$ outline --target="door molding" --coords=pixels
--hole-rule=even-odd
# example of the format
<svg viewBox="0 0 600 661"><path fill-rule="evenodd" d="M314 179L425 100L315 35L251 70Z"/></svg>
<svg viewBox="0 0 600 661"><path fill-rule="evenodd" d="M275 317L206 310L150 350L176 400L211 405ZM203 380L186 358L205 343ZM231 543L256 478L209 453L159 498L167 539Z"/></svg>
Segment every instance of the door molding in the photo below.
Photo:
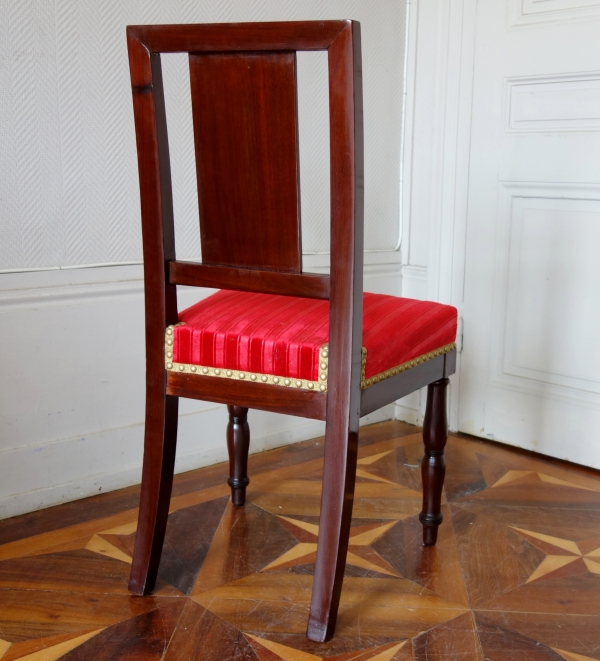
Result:
<svg viewBox="0 0 600 661"><path fill-rule="evenodd" d="M523 250L522 239L526 210L531 211L571 213L574 222L578 213L600 215L600 184L552 182L499 182L498 209L496 216L496 246L492 328L490 386L584 406L600 410L600 382L577 373L575 365L550 370L534 365L535 360L529 357L529 365L523 363L523 357L516 349L519 339L519 319L524 315L518 313L518 300L520 289L519 274ZM550 325L546 331L556 335L557 331ZM555 277L559 286L562 275L558 272ZM555 341L560 344L560 337L556 336ZM533 336L536 330L530 329Z"/></svg>
<svg viewBox="0 0 600 661"><path fill-rule="evenodd" d="M410 3L407 58L407 95L404 144L402 218L403 295L416 297L427 288L425 298L455 306L459 311L459 335L462 335L462 320L471 122L471 112L477 0L414 0ZM453 377L450 389L449 421L451 429L456 430L458 426L458 399L460 372L460 354L456 373ZM411 253L410 248L417 232L426 232L427 250L427 264L419 263ZM424 145L420 136L431 135L426 146L430 167L425 173L414 169L416 154L422 159ZM427 114L424 125L419 99L432 98L433 111ZM428 217L424 217L417 200L427 194L429 200ZM424 410L424 397L420 402L411 401L420 411L410 419L420 421ZM418 273L419 287L412 286ZM423 95L422 86L429 86Z"/></svg>
<svg viewBox="0 0 600 661"><path fill-rule="evenodd" d="M558 21L587 20L600 17L600 2L596 0L578 0L577 6L573 6L573 0L546 0L542 3L537 0L510 0L508 7L507 24L509 28L516 28Z"/></svg>

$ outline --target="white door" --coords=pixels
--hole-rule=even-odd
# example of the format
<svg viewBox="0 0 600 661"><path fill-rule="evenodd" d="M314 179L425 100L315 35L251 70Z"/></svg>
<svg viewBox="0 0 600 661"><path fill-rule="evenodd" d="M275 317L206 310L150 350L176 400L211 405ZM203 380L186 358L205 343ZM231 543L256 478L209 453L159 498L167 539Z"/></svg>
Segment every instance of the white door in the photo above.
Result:
<svg viewBox="0 0 600 661"><path fill-rule="evenodd" d="M464 340L460 384L459 429L600 469L600 0L479 0L477 9L468 205L464 310Z"/></svg>

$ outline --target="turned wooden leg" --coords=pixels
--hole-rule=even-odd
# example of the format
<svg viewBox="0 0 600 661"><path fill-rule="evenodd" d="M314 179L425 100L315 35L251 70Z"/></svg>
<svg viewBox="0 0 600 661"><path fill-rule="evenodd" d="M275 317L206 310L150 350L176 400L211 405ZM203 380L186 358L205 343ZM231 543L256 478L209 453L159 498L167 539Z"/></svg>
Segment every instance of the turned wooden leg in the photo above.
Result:
<svg viewBox="0 0 600 661"><path fill-rule="evenodd" d="M249 483L247 473L248 457L250 438L249 426L247 420L248 408L231 405L228 405L229 419L227 430L227 443L229 455L229 462L230 476L228 480L232 495L232 502L234 506L241 506L245 505L246 488Z"/></svg>
<svg viewBox="0 0 600 661"><path fill-rule="evenodd" d="M349 431L348 424L332 424L328 420L325 438L325 450L320 518L316 563L307 634L308 639L320 642L324 642L333 636L337 616L347 555L354 493L358 440L358 431Z"/></svg>
<svg viewBox="0 0 600 661"><path fill-rule="evenodd" d="M178 397L165 396L163 388L158 391L149 387L147 393L143 468L138 525L129 584L130 592L140 595L150 593L154 589L164 540L173 480L176 444L178 411Z"/></svg>
<svg viewBox="0 0 600 661"><path fill-rule="evenodd" d="M421 466L423 489L423 509L419 516L419 520L423 525L423 539L424 545L432 545L436 544L438 527L442 523L443 517L441 513L441 499L445 473L445 464L444 451L448 434L448 428L446 408L446 390L450 379L444 378L428 385L426 410L424 422L423 435L425 451Z"/></svg>

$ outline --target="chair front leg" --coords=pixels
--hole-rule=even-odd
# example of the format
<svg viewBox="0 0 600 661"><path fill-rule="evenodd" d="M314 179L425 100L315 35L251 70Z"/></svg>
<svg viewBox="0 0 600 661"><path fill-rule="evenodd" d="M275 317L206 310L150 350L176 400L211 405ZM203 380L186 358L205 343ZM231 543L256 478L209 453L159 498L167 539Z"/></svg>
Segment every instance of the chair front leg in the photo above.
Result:
<svg viewBox="0 0 600 661"><path fill-rule="evenodd" d="M230 476L228 480L232 495L232 502L234 506L241 506L245 505L246 488L249 483L247 472L248 457L250 438L249 426L247 420L248 408L231 405L228 405L229 420L227 428L227 442L229 457L229 464Z"/></svg>
<svg viewBox="0 0 600 661"><path fill-rule="evenodd" d="M425 451L421 466L423 489L423 509L418 518L423 526L423 545L435 545L437 538L438 527L442 523L441 502L442 491L445 475L445 466L444 449L447 441L448 431L446 404L446 394L449 378L444 378L428 385L426 410L423 431Z"/></svg>
<svg viewBox="0 0 600 661"><path fill-rule="evenodd" d="M147 393L143 468L138 525L129 584L129 589L133 594L144 595L149 594L154 589L165 535L174 471L178 414L178 397L166 396L163 391L156 392L149 388Z"/></svg>
<svg viewBox="0 0 600 661"><path fill-rule="evenodd" d="M334 633L342 586L349 540L355 484L358 441L358 432L350 430L347 422L341 421L334 425L328 420L325 438L325 451L319 531L315 572L307 633L309 639L320 642L324 642L330 639Z"/></svg>

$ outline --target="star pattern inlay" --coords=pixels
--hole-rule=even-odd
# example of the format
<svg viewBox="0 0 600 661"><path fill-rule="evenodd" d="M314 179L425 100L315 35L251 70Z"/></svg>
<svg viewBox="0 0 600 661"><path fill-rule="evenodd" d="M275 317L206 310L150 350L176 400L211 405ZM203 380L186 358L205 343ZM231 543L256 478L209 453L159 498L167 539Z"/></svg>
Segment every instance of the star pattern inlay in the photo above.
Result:
<svg viewBox="0 0 600 661"><path fill-rule="evenodd" d="M134 658L153 658L159 650L165 661L204 659L209 649L213 660L237 656L260 661L425 661L450 648L452 658L495 658L513 652L574 661L600 661L600 613L600 481L587 471L565 469L503 449L450 437L448 471L443 503L445 519L436 548L424 549L418 515L422 500L418 466L422 453L421 433L395 435L396 422L361 431L353 523L336 637L324 645L306 640L305 632L310 603L319 528L322 464L310 442L303 450L278 450L275 463L264 462L254 471L245 508L233 507L226 483L205 485L202 471L192 480L188 474L172 499L162 562L154 595L143 599L128 596L127 586L137 527L137 512L131 509L131 494L125 492L114 511L68 505L52 509L51 526L37 516L12 539L14 524L4 523L5 542L0 542L0 657L2 661L52 661L64 658L104 659L108 650L125 650Z"/></svg>
<svg viewBox="0 0 600 661"><path fill-rule="evenodd" d="M495 488L526 479L532 477L544 483L584 490L586 491L599 492L600 488L596 486L586 486L565 480L538 471L528 470L518 470L510 469L490 487Z"/></svg>
<svg viewBox="0 0 600 661"><path fill-rule="evenodd" d="M368 547L399 522L398 519L382 524L374 524L351 527L347 564L378 573L400 578L400 574L373 549ZM280 515L278 517L299 541L296 545L262 568L262 572L274 569L315 562L319 525Z"/></svg>
<svg viewBox="0 0 600 661"><path fill-rule="evenodd" d="M255 644L251 645L260 655L260 646L274 654L282 661L326 661L330 656L319 656L266 639L251 634L245 633L246 637ZM390 661L395 655L408 641L404 640L396 643L390 643L373 649L369 655L369 652L360 654L360 661Z"/></svg>
<svg viewBox="0 0 600 661"><path fill-rule="evenodd" d="M581 560L589 572L600 575L600 545L587 552L582 551L577 542L537 532L510 526L512 530L547 554L525 583L529 583L547 576L577 561ZM554 553L548 553L552 548L556 549ZM574 572L578 569L573 567Z"/></svg>

